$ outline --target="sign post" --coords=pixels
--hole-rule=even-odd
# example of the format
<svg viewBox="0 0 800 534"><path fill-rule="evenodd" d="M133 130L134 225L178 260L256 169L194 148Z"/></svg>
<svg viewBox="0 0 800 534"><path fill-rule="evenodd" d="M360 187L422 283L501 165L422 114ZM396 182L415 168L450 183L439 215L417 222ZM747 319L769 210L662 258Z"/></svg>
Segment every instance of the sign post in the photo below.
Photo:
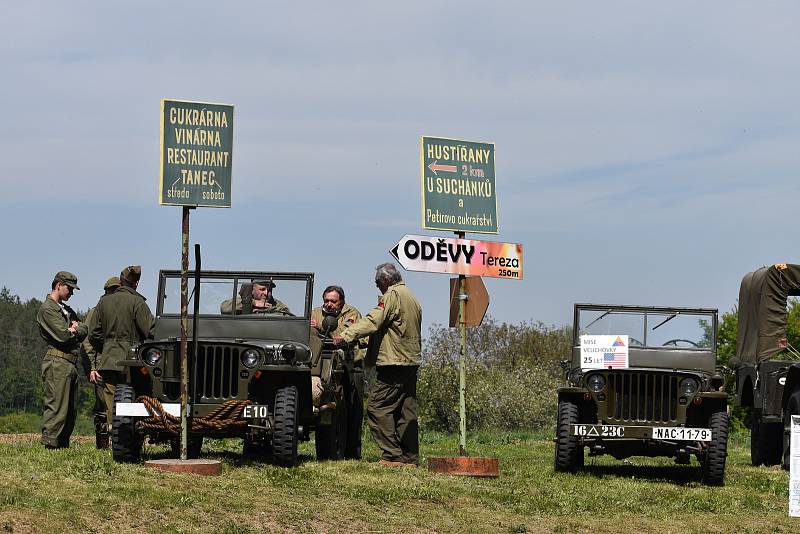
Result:
<svg viewBox="0 0 800 534"><path fill-rule="evenodd" d="M188 276L189 254L189 210L199 207L231 207L231 177L233 134L233 105L170 100L161 100L161 152L159 204L164 205L182 206L181 249L181 337L180 341L181 381L180 391L181 419L180 461L187 461L188 427Z"/></svg>
<svg viewBox="0 0 800 534"><path fill-rule="evenodd" d="M473 260L476 248L464 239L466 231L497 234L497 206L495 182L495 144L424 136L420 140L420 155L422 199L422 227L426 229L452 231L456 233L457 239L436 239L419 236L406 236L391 251L405 269L435 272L450 272L458 274L458 321L460 337L459 364L459 459L438 458L429 460L429 468L439 472L478 476L497 476L497 459L467 458L466 439L466 410L467 302L469 298L466 287L467 275L479 275L495 272L494 276L521 278L521 245L516 267L512 270L504 268L502 273L492 269L495 261L487 261L488 251Z"/></svg>

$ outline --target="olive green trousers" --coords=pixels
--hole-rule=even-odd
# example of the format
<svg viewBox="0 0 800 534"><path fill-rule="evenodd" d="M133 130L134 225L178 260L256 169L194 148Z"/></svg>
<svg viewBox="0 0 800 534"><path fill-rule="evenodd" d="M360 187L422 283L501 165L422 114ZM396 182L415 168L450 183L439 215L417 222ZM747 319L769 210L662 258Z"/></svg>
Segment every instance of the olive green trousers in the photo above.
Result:
<svg viewBox="0 0 800 534"><path fill-rule="evenodd" d="M69 447L69 442L75 423L78 386L78 374L75 364L63 358L56 356L45 355L41 367L41 371L43 383L43 407L42 432L41 442L46 446L56 448L64 448Z"/></svg>
<svg viewBox="0 0 800 534"><path fill-rule="evenodd" d="M378 366L376 370L376 381L369 393L368 410L368 421L371 432L382 452L382 459L392 461L417 464L419 449L416 391L418 366Z"/></svg>
<svg viewBox="0 0 800 534"><path fill-rule="evenodd" d="M102 393L106 410L106 418L109 430L113 422L114 410L114 396L117 384L125 383L126 379L126 374L122 372L111 370L99 370L100 378L97 385L102 389Z"/></svg>

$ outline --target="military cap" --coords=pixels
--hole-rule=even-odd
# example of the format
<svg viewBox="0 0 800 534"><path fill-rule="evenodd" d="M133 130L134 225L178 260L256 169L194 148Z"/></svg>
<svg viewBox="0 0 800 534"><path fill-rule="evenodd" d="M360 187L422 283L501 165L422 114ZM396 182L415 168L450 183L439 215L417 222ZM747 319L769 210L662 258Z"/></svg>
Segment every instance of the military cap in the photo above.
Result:
<svg viewBox="0 0 800 534"><path fill-rule="evenodd" d="M141 276L141 265L133 265L124 268L120 274L120 278L126 280L130 282L135 282L139 280Z"/></svg>
<svg viewBox="0 0 800 534"><path fill-rule="evenodd" d="M108 279L105 283L103 287L104 290L107 290L115 288L121 286L119 277L113 276Z"/></svg>
<svg viewBox="0 0 800 534"><path fill-rule="evenodd" d="M77 290L81 289L77 285L77 276L69 272L65 271L59 271L54 278L54 282L60 282L67 285L72 288Z"/></svg>
<svg viewBox="0 0 800 534"><path fill-rule="evenodd" d="M254 284L268 286L275 289L276 285L272 279L260 279L252 281Z"/></svg>

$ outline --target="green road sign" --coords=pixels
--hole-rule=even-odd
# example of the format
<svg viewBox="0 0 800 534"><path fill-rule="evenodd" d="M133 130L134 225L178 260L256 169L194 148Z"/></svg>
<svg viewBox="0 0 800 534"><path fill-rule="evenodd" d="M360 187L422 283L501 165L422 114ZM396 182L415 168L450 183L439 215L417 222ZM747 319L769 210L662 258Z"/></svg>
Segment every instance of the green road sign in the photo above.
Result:
<svg viewBox="0 0 800 534"><path fill-rule="evenodd" d="M233 136L233 105L167 100L161 100L161 155L159 204L164 205L215 207L231 207L231 179Z"/></svg>
<svg viewBox="0 0 800 534"><path fill-rule="evenodd" d="M484 143L422 136L420 157L422 184L422 228L427 229L459 232L498 233L495 181L495 148L493 143Z"/></svg>

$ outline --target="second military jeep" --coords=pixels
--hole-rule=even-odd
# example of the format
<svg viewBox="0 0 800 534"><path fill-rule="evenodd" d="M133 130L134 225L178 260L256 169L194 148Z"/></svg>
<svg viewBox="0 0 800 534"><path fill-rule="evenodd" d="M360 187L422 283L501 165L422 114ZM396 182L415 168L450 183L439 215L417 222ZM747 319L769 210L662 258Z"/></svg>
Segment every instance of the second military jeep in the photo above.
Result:
<svg viewBox="0 0 800 534"><path fill-rule="evenodd" d="M360 456L362 376L352 363L352 350L333 347L310 328L313 287L313 273L203 271L190 281L190 314L197 298L197 316L188 322L188 457L197 457L204 438L242 438L244 454L270 456L278 465L296 465L298 440L309 440L311 431L316 431L318 457L329 459ZM175 453L179 452L181 380L180 343L180 271L160 271L156 304L155 339L138 345L122 364L129 369L129 383L117 386L112 433L113 459L124 462L138 462L144 441L171 444ZM311 375L322 375L323 405L312 405ZM267 306L252 299L254 288L272 287L274 300ZM193 330L195 322L197 331L195 347Z"/></svg>
<svg viewBox="0 0 800 534"><path fill-rule="evenodd" d="M724 377L716 371L717 309L703 309L584 304L576 304L574 310L573 348L571 358L562 362L565 373L565 385L559 387L555 453L555 470L574 472L584 465L584 448L588 448L590 455L609 454L620 460L634 455L675 457L677 463L690 463L690 455L695 455L702 466L702 482L716 486L723 483L727 452L728 420Z"/></svg>

